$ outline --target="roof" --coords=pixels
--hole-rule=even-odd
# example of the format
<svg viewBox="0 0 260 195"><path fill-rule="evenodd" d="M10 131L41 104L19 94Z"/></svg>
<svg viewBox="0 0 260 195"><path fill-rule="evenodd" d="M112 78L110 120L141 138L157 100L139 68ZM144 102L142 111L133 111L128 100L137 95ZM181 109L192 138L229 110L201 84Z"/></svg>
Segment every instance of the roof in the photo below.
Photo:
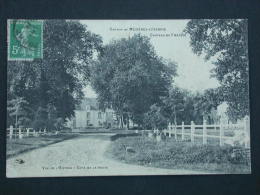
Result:
<svg viewBox="0 0 260 195"><path fill-rule="evenodd" d="M76 110L86 110L86 107L89 106L90 106L90 109L93 110L98 110L99 106L98 107L98 102L96 98L84 98L79 106L76 107Z"/></svg>

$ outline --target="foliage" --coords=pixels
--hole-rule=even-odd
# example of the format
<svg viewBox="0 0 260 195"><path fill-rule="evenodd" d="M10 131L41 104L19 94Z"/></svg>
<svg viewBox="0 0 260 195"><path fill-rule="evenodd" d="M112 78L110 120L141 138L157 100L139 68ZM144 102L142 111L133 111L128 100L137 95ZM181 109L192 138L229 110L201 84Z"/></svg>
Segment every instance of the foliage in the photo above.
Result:
<svg viewBox="0 0 260 195"><path fill-rule="evenodd" d="M244 148L240 148L228 146L222 146L224 147L209 145L198 145L192 144L188 142L177 142L171 139L166 139L166 141L157 142L156 139L152 139L144 136L140 137L126 137L120 138L114 141L110 146L107 153L109 153L111 157L121 161L133 164L138 164L148 166L164 168L170 168L192 170L200 170L203 172L211 171L215 172L230 173L239 173L250 172L250 168ZM125 146L131 147L136 152L130 154L125 152ZM233 149L238 149L243 152L235 154Z"/></svg>
<svg viewBox="0 0 260 195"><path fill-rule="evenodd" d="M7 83L8 87L8 99L11 100L17 97L21 97L28 102L28 106L34 112L30 118L34 125L46 126L50 129L57 122L56 119L61 118L59 121L66 121L66 119L72 117L74 114L75 105L78 104L83 96L82 88L88 83L90 74L89 65L95 53L100 51L101 47L101 41L100 37L88 31L86 27L77 21L63 20L44 20L43 44L44 48L43 59L35 59L32 61L8 61L8 79ZM48 107L50 105L53 107L50 111ZM54 113L49 113L53 111Z"/></svg>
<svg viewBox="0 0 260 195"><path fill-rule="evenodd" d="M205 54L205 60L214 59L215 68L212 70L213 76L217 78L221 85L222 90L219 96L223 96L225 101L227 101L229 107L228 113L231 119L236 119L243 118L244 116L249 114L249 81L248 48L247 20L243 19L211 19L207 20L201 19L196 19L188 22L187 26L185 30L190 36L190 43L194 52L199 55Z"/></svg>
<svg viewBox="0 0 260 195"><path fill-rule="evenodd" d="M186 124L190 124L191 121L193 121L197 124L202 124L203 118L210 121L207 123L217 122L216 111L218 105L222 102L222 98L217 95L219 93L219 89L208 89L201 93L193 93L187 90L182 89L176 86L171 87L167 96L161 97L161 101L156 104L151 106L149 111L145 115L145 121L146 128L166 128L168 123L176 124L180 124L183 122Z"/></svg>
<svg viewBox="0 0 260 195"><path fill-rule="evenodd" d="M217 113L217 108L223 101L223 96L218 95L221 94L221 88L217 88L211 89L213 88L205 90L203 93L197 93L194 98L194 108L195 114L199 114L201 118L200 123L198 124L202 124L202 119L206 120L209 124L214 123L215 125L218 121Z"/></svg>
<svg viewBox="0 0 260 195"><path fill-rule="evenodd" d="M145 113L144 118L144 125L146 129L157 129L161 130L162 129L166 129L168 124L168 120L162 113L162 107L160 107L156 105L152 105L147 113Z"/></svg>
<svg viewBox="0 0 260 195"><path fill-rule="evenodd" d="M135 35L131 37L113 41L104 47L103 52L99 56L98 60L93 67L92 78L92 85L98 95L98 99L100 103L104 108L111 107L115 110L121 121L127 124L130 118L137 124L142 125L143 123L144 114L149 110L150 106L160 101L160 97L168 95L168 90L172 82L172 76L176 76L176 64L172 62L164 60L157 56L150 42L149 38L139 35Z"/></svg>
<svg viewBox="0 0 260 195"><path fill-rule="evenodd" d="M13 122L12 123L13 125L14 123L17 128L20 125L28 126L30 124L31 120L31 115L32 111L31 111L27 101L22 97L18 97L13 99L12 99L7 102L7 109L9 120Z"/></svg>
<svg viewBox="0 0 260 195"><path fill-rule="evenodd" d="M46 128L47 128L47 122L46 124L47 120L48 113L47 110L45 108L39 107L36 112L35 115L34 120L32 124L32 127L36 130L40 130Z"/></svg>

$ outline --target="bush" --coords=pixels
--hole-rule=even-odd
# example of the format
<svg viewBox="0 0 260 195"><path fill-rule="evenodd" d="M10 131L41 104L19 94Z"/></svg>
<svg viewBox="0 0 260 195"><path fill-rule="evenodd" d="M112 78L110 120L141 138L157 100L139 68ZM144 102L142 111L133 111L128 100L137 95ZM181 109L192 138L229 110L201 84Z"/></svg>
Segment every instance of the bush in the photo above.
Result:
<svg viewBox="0 0 260 195"><path fill-rule="evenodd" d="M224 169L224 172L232 172L236 168L236 172L240 172L241 167L233 167L237 165L246 167L246 170L251 169L248 165L248 159L244 148L236 148L229 146L224 146L200 145L192 144L189 142L177 142L172 139L168 139L168 138L164 141L158 142L154 139L148 138L145 136L133 137L122 137L115 140L109 149L112 157L122 161L137 164L170 168L174 168L187 165L190 167L199 166L202 170L206 166L215 165L208 168L213 170L218 169ZM125 146L132 147L136 152L133 154L129 154L125 152ZM234 152L235 149L240 152Z"/></svg>

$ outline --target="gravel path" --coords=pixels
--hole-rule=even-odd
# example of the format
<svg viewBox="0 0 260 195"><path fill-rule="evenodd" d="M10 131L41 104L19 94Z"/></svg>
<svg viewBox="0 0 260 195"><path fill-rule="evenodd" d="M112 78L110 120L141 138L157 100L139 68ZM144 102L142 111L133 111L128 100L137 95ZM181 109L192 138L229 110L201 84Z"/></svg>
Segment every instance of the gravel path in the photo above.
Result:
<svg viewBox="0 0 260 195"><path fill-rule="evenodd" d="M76 176L97 176L120 175L161 175L206 174L208 173L186 170L181 170L154 168L126 164L104 157L104 153L107 147L112 142L107 139L100 139L92 135L88 135L83 137L68 140L22 154L7 160L7 164L6 173L7 177L33 177ZM16 161L21 159L25 162L21 164Z"/></svg>

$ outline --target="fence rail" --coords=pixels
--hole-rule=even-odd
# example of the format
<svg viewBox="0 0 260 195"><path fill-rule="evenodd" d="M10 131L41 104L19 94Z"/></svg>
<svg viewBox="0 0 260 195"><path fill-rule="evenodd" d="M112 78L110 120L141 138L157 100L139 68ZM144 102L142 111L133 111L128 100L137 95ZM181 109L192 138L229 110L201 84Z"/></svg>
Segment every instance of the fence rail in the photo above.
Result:
<svg viewBox="0 0 260 195"><path fill-rule="evenodd" d="M15 128L12 126L9 127L11 128L7 128L7 137L9 137L9 139L17 138L22 139L23 137L36 136L42 135L46 134L46 129L41 130L37 131L32 128L24 128L18 127L20 128Z"/></svg>
<svg viewBox="0 0 260 195"><path fill-rule="evenodd" d="M169 124L167 129L166 129L161 132L170 137L174 136L175 140L180 139L184 141L185 140L190 139L191 142L194 143L196 138L203 138L198 141L205 145L209 144L209 140L210 138L217 139L220 146L224 146L222 145L227 144L233 145L236 141L243 145L247 148L250 148L250 126L249 117L245 117L242 123L238 124L224 124L210 125L206 124L206 120L205 122L204 120L202 125L195 125L193 121L192 120L190 125L184 124L184 122L183 121L181 125L177 125ZM155 133L159 133L159 132L158 128L157 130L152 130L154 134Z"/></svg>

